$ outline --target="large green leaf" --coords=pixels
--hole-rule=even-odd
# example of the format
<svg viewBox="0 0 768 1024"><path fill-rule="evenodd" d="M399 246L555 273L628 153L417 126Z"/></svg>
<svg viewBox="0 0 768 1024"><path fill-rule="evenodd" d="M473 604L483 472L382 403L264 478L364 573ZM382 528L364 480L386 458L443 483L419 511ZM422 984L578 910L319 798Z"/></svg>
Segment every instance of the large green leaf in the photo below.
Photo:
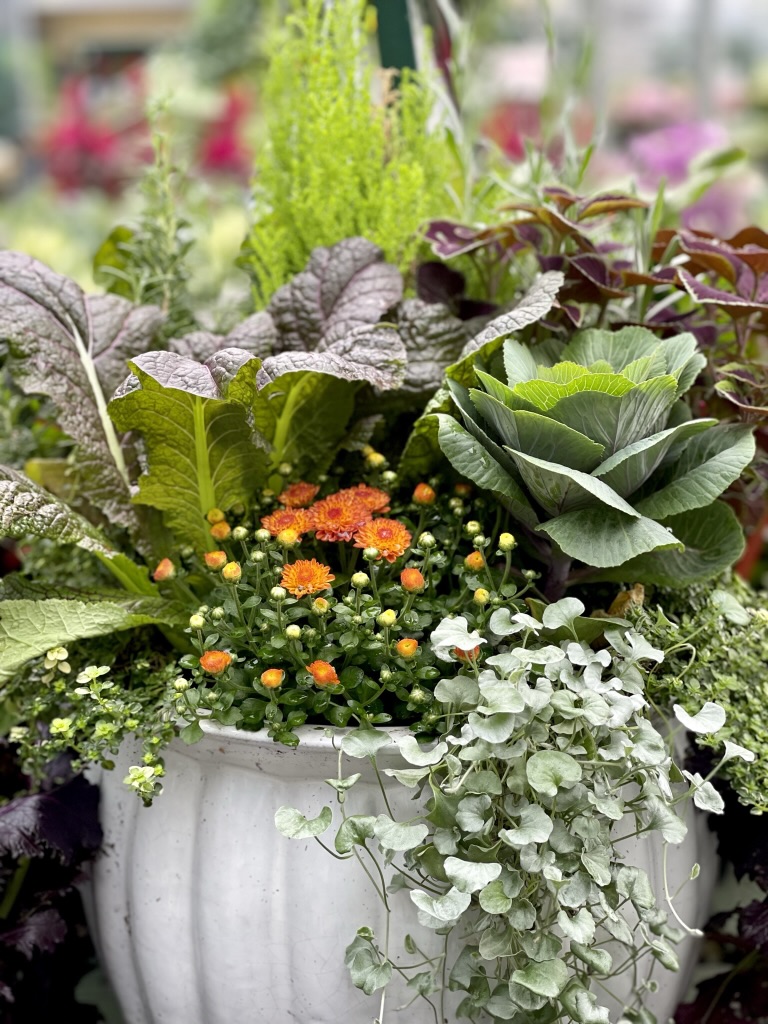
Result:
<svg viewBox="0 0 768 1024"><path fill-rule="evenodd" d="M604 447L565 425L540 414L526 411L511 410L488 394L472 388L468 395L482 417L493 427L504 445L549 461L556 460L566 466L588 473L597 466L604 451Z"/></svg>
<svg viewBox="0 0 768 1024"><path fill-rule="evenodd" d="M535 379L538 375L539 369L535 359L529 347L512 338L508 338L503 345L503 361L509 388L513 388L516 384Z"/></svg>
<svg viewBox="0 0 768 1024"><path fill-rule="evenodd" d="M596 500L605 506L619 510L629 517L639 517L639 513L608 485L592 476L567 467L507 448L518 467L526 485L536 500L552 515L559 515L575 507L594 504Z"/></svg>
<svg viewBox="0 0 768 1024"><path fill-rule="evenodd" d="M202 364L170 352L149 352L130 362L134 374L109 405L109 412L119 429L139 431L143 437L148 468L139 481L139 490L134 500L164 511L167 524L181 540L201 550L212 547L205 516L212 506L226 509L249 498L266 477L267 461L263 438L260 446L254 443L248 417L256 390L255 379L260 360L239 349L224 349Z"/></svg>
<svg viewBox="0 0 768 1024"><path fill-rule="evenodd" d="M713 419L698 419L685 422L637 441L618 451L608 458L594 473L615 490L624 497L631 495L646 481L659 465L672 446L687 440L691 437L708 429L718 422Z"/></svg>
<svg viewBox="0 0 768 1024"><path fill-rule="evenodd" d="M458 473L474 482L478 487L495 492L504 506L523 524L533 527L538 523L538 519L525 494L510 474L496 462L482 444L450 416L438 414L438 438L441 449Z"/></svg>
<svg viewBox="0 0 768 1024"><path fill-rule="evenodd" d="M584 392L621 396L632 390L634 386L632 381L620 374L601 372L596 373L588 372L584 374L572 375L570 379L563 383L553 380L540 379L516 386L515 394L530 399L542 412L552 409L561 399Z"/></svg>
<svg viewBox="0 0 768 1024"><path fill-rule="evenodd" d="M448 380L449 389L453 400L461 413L466 429L482 444L496 462L520 484L520 478L516 466L502 446L484 428L481 424L471 398L470 391L454 381ZM503 432L498 429L495 432L503 437Z"/></svg>
<svg viewBox="0 0 768 1024"><path fill-rule="evenodd" d="M674 479L638 502L636 506L643 514L661 519L710 504L732 483L738 478L754 456L755 444L752 427L740 423L718 426L691 439L674 465L662 471L665 476L674 475Z"/></svg>
<svg viewBox="0 0 768 1024"><path fill-rule="evenodd" d="M487 393L510 408L519 409L526 409L530 411L536 411L536 406L518 397L513 389L491 374L476 366L475 371L477 379L483 386ZM449 384L454 383L449 380Z"/></svg>
<svg viewBox="0 0 768 1024"><path fill-rule="evenodd" d="M180 626L187 620L185 611L163 598L138 597L134 598L83 601L53 598L49 600L5 600L0 603L0 676L10 675L30 659L40 655L54 646L65 645L84 638L108 635L114 632L146 625Z"/></svg>
<svg viewBox="0 0 768 1024"><path fill-rule="evenodd" d="M615 372L621 372L628 365L642 357L651 356L660 346L659 340L655 334L643 327L629 326L616 331L611 331L592 328L578 332L563 350L561 358L589 367L598 362L607 362Z"/></svg>
<svg viewBox="0 0 768 1024"><path fill-rule="evenodd" d="M653 520L645 517L633 518L616 509L599 506L568 512L540 525L538 529L552 538L566 554L588 565L602 568L622 565L638 555L651 551L682 548L682 544L675 535ZM622 580L639 579L648 582L646 575L631 572L627 577L619 575L610 577Z"/></svg>
<svg viewBox="0 0 768 1024"><path fill-rule="evenodd" d="M345 437L354 406L355 395L362 383L341 379L324 373L307 372L285 374L258 391L253 406L254 422L258 431L271 445L270 461L272 471L284 461L293 465L299 476L324 472L330 464L337 449Z"/></svg>
<svg viewBox="0 0 768 1024"><path fill-rule="evenodd" d="M622 396L599 392L584 392L565 396L548 410L548 415L582 433L601 444L612 454L640 439L664 427L666 416L676 397L676 379L671 376L662 376L632 386Z"/></svg>
<svg viewBox="0 0 768 1024"><path fill-rule="evenodd" d="M595 573L593 579L627 582L635 580L671 587L680 587L714 578L720 573L737 562L744 548L744 535L737 518L731 508L721 501L716 501L706 507L692 510L666 519L662 525L671 530L684 546L684 550L642 555L617 568Z"/></svg>

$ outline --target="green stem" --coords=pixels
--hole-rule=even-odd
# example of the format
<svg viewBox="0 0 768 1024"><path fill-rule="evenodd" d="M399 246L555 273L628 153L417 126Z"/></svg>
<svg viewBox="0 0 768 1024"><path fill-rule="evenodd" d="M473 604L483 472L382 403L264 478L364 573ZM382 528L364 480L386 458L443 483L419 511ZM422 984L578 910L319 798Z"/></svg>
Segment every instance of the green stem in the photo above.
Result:
<svg viewBox="0 0 768 1024"><path fill-rule="evenodd" d="M30 865L30 857L23 856L18 859L18 865L10 881L0 904L0 920L4 920L8 918L22 887Z"/></svg>

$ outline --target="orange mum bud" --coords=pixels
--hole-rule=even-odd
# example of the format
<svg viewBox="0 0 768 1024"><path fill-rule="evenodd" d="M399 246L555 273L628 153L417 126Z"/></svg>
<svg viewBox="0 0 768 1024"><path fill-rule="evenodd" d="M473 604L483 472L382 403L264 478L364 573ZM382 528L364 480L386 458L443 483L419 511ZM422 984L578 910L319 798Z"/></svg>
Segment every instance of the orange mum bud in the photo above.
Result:
<svg viewBox="0 0 768 1024"><path fill-rule="evenodd" d="M467 569L478 571L484 567L485 561L483 554L479 551L475 550L465 557L464 564Z"/></svg>
<svg viewBox="0 0 768 1024"><path fill-rule="evenodd" d="M467 498L471 496L472 492L472 486L468 483L459 482L454 487L454 493L461 498Z"/></svg>
<svg viewBox="0 0 768 1024"><path fill-rule="evenodd" d="M213 508L207 512L206 518L210 525L214 525L225 520L225 514L221 509Z"/></svg>
<svg viewBox="0 0 768 1024"><path fill-rule="evenodd" d="M222 520L214 524L210 529L210 533L213 538L220 541L228 538L231 532L231 528L226 521Z"/></svg>
<svg viewBox="0 0 768 1024"><path fill-rule="evenodd" d="M316 685L321 687L339 684L339 679L335 669L328 661L316 660L308 665L307 669L312 676Z"/></svg>
<svg viewBox="0 0 768 1024"><path fill-rule="evenodd" d="M403 638L397 642L396 647L397 653L404 659L409 660L414 657L418 650L419 644L416 639L408 638Z"/></svg>
<svg viewBox="0 0 768 1024"><path fill-rule="evenodd" d="M153 580L160 582L174 578L176 573L176 569L172 560L166 557L161 560L156 567L152 575Z"/></svg>
<svg viewBox="0 0 768 1024"><path fill-rule="evenodd" d="M232 662L232 657L228 652L215 650L211 650L204 653L200 659L200 667L210 674L218 675L227 669Z"/></svg>
<svg viewBox="0 0 768 1024"><path fill-rule="evenodd" d="M415 503L422 505L434 505L437 496L435 490L429 485L422 482L415 487L412 498Z"/></svg>
<svg viewBox="0 0 768 1024"><path fill-rule="evenodd" d="M405 568L400 575L400 580L402 588L410 593L420 593L424 590L426 585L424 577L421 571L416 568Z"/></svg>
<svg viewBox="0 0 768 1024"><path fill-rule="evenodd" d="M206 552L204 555L204 560L208 569L217 570L221 569L226 565L228 560L226 552L219 550L211 552Z"/></svg>
<svg viewBox="0 0 768 1024"><path fill-rule="evenodd" d="M274 689L279 688L283 681L286 673L281 669L275 668L265 670L260 677L261 684L270 689Z"/></svg>
<svg viewBox="0 0 768 1024"><path fill-rule="evenodd" d="M231 561L226 563L222 569L222 577L228 582L236 582L240 580L242 573L239 563Z"/></svg>

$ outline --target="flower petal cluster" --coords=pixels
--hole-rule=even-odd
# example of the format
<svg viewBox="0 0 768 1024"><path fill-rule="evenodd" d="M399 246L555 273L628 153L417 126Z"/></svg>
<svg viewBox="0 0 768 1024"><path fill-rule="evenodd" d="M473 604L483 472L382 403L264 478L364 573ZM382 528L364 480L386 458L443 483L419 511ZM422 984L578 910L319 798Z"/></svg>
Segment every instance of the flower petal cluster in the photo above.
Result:
<svg viewBox="0 0 768 1024"><path fill-rule="evenodd" d="M405 526L397 520L386 518L380 518L367 523L355 532L355 548L376 548L379 552L379 559L383 558L390 563L394 561L405 553L411 544L412 536Z"/></svg>
<svg viewBox="0 0 768 1024"><path fill-rule="evenodd" d="M357 496L353 490L334 494L314 504L309 511L311 518L311 526L314 530L318 539L324 541L350 541L361 527L372 519L372 512Z"/></svg>
<svg viewBox="0 0 768 1024"><path fill-rule="evenodd" d="M291 508L305 508L311 505L319 491L319 486L308 482L300 481L290 485L282 491L278 497L278 502L282 505Z"/></svg>
<svg viewBox="0 0 768 1024"><path fill-rule="evenodd" d="M294 596L299 598L329 589L335 577L331 572L329 567L319 562L314 559L300 559L283 567L281 579L281 586Z"/></svg>
<svg viewBox="0 0 768 1024"><path fill-rule="evenodd" d="M300 537L312 528L312 521L310 515L306 510L298 508L284 508L262 518L261 523L263 528L267 529L274 538L284 530L292 530Z"/></svg>

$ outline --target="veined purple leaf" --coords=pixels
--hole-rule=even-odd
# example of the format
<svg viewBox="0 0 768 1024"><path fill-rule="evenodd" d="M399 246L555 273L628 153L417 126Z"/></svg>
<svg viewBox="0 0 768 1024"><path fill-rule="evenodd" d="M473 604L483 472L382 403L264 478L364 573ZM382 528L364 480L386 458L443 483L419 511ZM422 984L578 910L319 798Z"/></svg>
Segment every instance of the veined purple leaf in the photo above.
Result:
<svg viewBox="0 0 768 1024"><path fill-rule="evenodd" d="M248 317L234 328L228 335L220 335L205 331L193 331L180 338L173 338L168 343L169 350L198 362L204 362L216 352L225 348L236 348L244 350L262 359L280 350L279 336L272 317L266 311L260 311Z"/></svg>
<svg viewBox="0 0 768 1024"><path fill-rule="evenodd" d="M0 932L0 943L16 950L29 959L37 952L53 952L64 939L67 933L67 924L55 908L39 909L22 918L14 928Z"/></svg>
<svg viewBox="0 0 768 1024"><path fill-rule="evenodd" d="M280 335L280 348L284 351L306 351L327 349L356 329L377 324L385 313L402 299L402 278L397 268L385 262L383 254L374 244L362 238L349 238L331 247L319 247L313 251L306 269L277 291L270 302L268 310Z"/></svg>
<svg viewBox="0 0 768 1024"><path fill-rule="evenodd" d="M513 309L495 318L477 335L466 345L461 354L462 359L478 351L489 342L499 338L508 336L540 320L552 307L564 280L562 272L557 271L549 271L540 276Z"/></svg>
<svg viewBox="0 0 768 1024"><path fill-rule="evenodd" d="M407 354L407 368L402 388L409 392L429 396L440 386L446 368L458 359L465 345L474 332L474 324L457 319L443 306L424 302L418 299L408 299L400 305L398 320L398 331L404 343Z"/></svg>
<svg viewBox="0 0 768 1024"><path fill-rule="evenodd" d="M384 325L370 326L364 325L350 331L331 345L314 351L286 351L266 359L259 371L257 381L260 389L288 373L305 371L329 374L348 381L365 381L377 388L387 390L400 386L404 378L407 358L405 347L395 327Z"/></svg>
<svg viewBox="0 0 768 1024"><path fill-rule="evenodd" d="M59 425L78 445L77 458L80 478L87 489L89 502L111 522L138 532L138 522L130 501L130 480L121 443L105 408L116 383L125 376L127 359L148 348L164 314L156 307L138 307L116 295L86 297L76 283L21 253L0 252L0 338L8 340L10 370L25 394L44 394L56 405Z"/></svg>
<svg viewBox="0 0 768 1024"><path fill-rule="evenodd" d="M584 253L569 257L569 263L586 281L595 286L602 297L615 297L619 298L626 297L626 292L619 287L615 281L615 276L600 257Z"/></svg>

